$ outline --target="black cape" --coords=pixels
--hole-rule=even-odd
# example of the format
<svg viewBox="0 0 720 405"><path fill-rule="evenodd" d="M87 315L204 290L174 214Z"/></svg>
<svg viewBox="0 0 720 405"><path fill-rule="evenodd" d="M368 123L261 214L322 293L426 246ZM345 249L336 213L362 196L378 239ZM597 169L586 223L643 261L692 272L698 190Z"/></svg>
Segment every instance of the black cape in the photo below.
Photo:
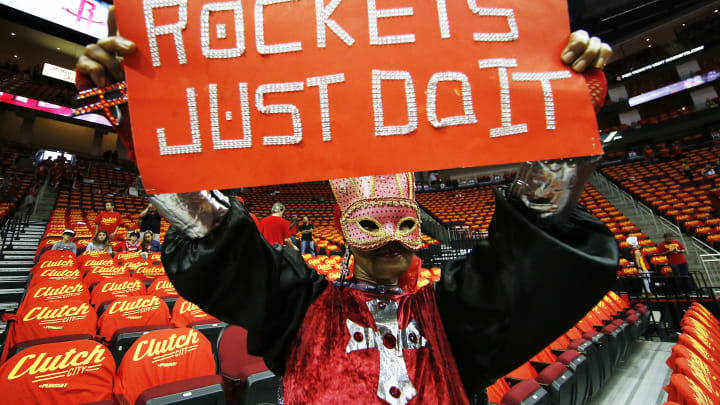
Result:
<svg viewBox="0 0 720 405"><path fill-rule="evenodd" d="M446 264L435 290L440 314L467 393L481 393L498 378L517 368L574 325L607 293L614 281L618 263L618 250L614 236L604 224L578 206L562 225L542 226L527 212L509 202L500 189L496 196L496 209L489 231L489 237L468 255ZM171 226L163 243L162 261L167 273L180 295L222 321L242 326L248 330L248 354L263 357L270 370L279 375L283 374L288 348L302 323L306 310L329 282L305 263L299 252L279 245L271 246L262 237L245 207L235 199L231 199L231 207L218 226L201 239L191 239Z"/></svg>

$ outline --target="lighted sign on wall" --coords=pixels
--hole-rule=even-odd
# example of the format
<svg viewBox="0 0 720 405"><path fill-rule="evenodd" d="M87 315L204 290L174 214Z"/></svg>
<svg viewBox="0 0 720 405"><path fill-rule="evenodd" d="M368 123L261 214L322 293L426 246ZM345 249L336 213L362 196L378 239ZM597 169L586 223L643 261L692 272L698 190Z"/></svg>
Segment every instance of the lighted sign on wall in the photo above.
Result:
<svg viewBox="0 0 720 405"><path fill-rule="evenodd" d="M107 20L109 5L106 3L94 0L0 0L0 3L43 19L83 33L96 38L103 38L107 36Z"/></svg>

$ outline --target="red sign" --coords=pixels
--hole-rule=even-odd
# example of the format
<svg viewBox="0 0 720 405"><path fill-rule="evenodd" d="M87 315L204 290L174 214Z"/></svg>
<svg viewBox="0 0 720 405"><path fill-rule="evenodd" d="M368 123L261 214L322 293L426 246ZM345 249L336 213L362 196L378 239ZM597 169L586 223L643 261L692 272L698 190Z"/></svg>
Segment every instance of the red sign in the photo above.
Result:
<svg viewBox="0 0 720 405"><path fill-rule="evenodd" d="M262 185L397 172L498 164L531 160L602 154L595 118L583 79L561 63L560 54L570 36L566 1L485 0L418 2L399 0L377 2L264 0L250 1L125 0L117 5L117 17L121 33L138 44L138 52L125 59L131 120L138 162L146 188L152 193Z"/></svg>

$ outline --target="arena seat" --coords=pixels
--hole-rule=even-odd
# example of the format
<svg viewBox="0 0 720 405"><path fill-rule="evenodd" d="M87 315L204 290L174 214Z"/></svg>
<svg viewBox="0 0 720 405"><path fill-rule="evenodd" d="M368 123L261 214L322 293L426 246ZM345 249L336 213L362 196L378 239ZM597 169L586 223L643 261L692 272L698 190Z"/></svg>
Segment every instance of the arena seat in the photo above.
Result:
<svg viewBox="0 0 720 405"><path fill-rule="evenodd" d="M231 401L242 401L251 396L255 398L277 398L276 387L280 378L275 376L269 371L262 358L249 355L247 351L247 331L240 326L229 325L222 332L218 340L217 350L220 373L224 378L226 390ZM251 391L250 386L265 379L274 379L275 383L256 384Z"/></svg>
<svg viewBox="0 0 720 405"><path fill-rule="evenodd" d="M175 289L174 285L172 284L167 276L161 276L154 279L152 283L147 290L147 295L154 295L160 297L168 306L171 313L173 313L175 304L179 298L179 295Z"/></svg>
<svg viewBox="0 0 720 405"><path fill-rule="evenodd" d="M170 326L170 315L166 304L159 297L148 295L132 296L120 297L113 300L99 318L97 322L98 330L98 336L104 338L109 342L122 328L156 325Z"/></svg>
<svg viewBox="0 0 720 405"><path fill-rule="evenodd" d="M676 372L687 377L705 390L705 393L712 398L714 404L720 403L720 382L718 379L718 374L714 373L704 361L692 358L676 358Z"/></svg>
<svg viewBox="0 0 720 405"><path fill-rule="evenodd" d="M48 280L36 284L27 290L24 299L20 305L19 311L28 306L34 306L46 302L54 302L71 299L77 299L86 302L90 302L90 295L86 287L79 281L55 280Z"/></svg>
<svg viewBox="0 0 720 405"><path fill-rule="evenodd" d="M704 389L693 380L685 375L676 373L671 376L669 385L664 388L668 394L668 400L685 405L712 405L717 403L713 401L711 396L707 394L706 390Z"/></svg>
<svg viewBox="0 0 720 405"><path fill-rule="evenodd" d="M69 261L73 264L65 263L58 266L56 264L48 267L72 267L76 268L78 266L77 261L76 255L70 251L64 250L51 250L49 249L41 254L37 260L37 264L40 264L44 262L55 262L60 261L65 262Z"/></svg>
<svg viewBox="0 0 720 405"><path fill-rule="evenodd" d="M77 281L81 281L82 277L81 271L76 267L58 267L52 268L40 269L31 274L30 283L29 281L28 288L29 288L41 282L55 280L72 282Z"/></svg>
<svg viewBox="0 0 720 405"><path fill-rule="evenodd" d="M94 288L92 292L92 297L90 301L96 309L100 316L109 303L115 299L122 297L147 295L145 286L141 280L130 277L113 277L115 278L105 279L99 282Z"/></svg>
<svg viewBox="0 0 720 405"><path fill-rule="evenodd" d="M550 402L555 405L574 405L574 401L576 397L577 383L577 378L573 372L568 369L565 365L559 362L545 365L541 365L536 369L529 361L506 375L506 379L516 382L529 379L533 379L549 392L550 396Z"/></svg>
<svg viewBox="0 0 720 405"><path fill-rule="evenodd" d="M165 268L161 265L154 265L146 263L136 268L133 272L132 276L141 280L149 287L151 285L155 278L165 276Z"/></svg>
<svg viewBox="0 0 720 405"><path fill-rule="evenodd" d="M190 328L178 328L148 332L133 343L117 370L117 379L114 391L119 400L129 403L156 403L150 399L158 398L158 403L177 403L196 404L198 398L202 398L207 402L199 402L205 404L222 404L226 400L222 386L216 376L216 364L210 343L201 333ZM168 402L170 395L179 402ZM173 394L186 393L178 396Z"/></svg>
<svg viewBox="0 0 720 405"><path fill-rule="evenodd" d="M136 405L154 405L175 404L198 405L225 405L226 403L222 377L218 375L210 375L208 376L196 377L159 385L147 389L140 394L135 402Z"/></svg>
<svg viewBox="0 0 720 405"><path fill-rule="evenodd" d="M107 279L111 279L121 277L125 277L129 278L130 276L129 272L121 267L116 265L111 266L91 266L83 276L83 282L88 288L92 292L97 284Z"/></svg>
<svg viewBox="0 0 720 405"><path fill-rule="evenodd" d="M115 364L108 350L100 343L89 340L42 344L28 348L10 359L0 367L0 391L2 395L2 404L7 405L48 404L70 405L112 400L115 371Z"/></svg>
<svg viewBox="0 0 720 405"><path fill-rule="evenodd" d="M21 347L26 347L37 344L37 340L54 337L72 336L76 339L93 339L96 333L97 319L95 312L87 302L75 299L39 303L34 306L25 306L19 311L8 319L8 328L3 347L7 352L8 357L19 351ZM3 360L7 357L3 354Z"/></svg>
<svg viewBox="0 0 720 405"><path fill-rule="evenodd" d="M550 405L550 395L538 382L533 379L527 379L517 383L510 387L510 390L502 397L501 404L506 405Z"/></svg>

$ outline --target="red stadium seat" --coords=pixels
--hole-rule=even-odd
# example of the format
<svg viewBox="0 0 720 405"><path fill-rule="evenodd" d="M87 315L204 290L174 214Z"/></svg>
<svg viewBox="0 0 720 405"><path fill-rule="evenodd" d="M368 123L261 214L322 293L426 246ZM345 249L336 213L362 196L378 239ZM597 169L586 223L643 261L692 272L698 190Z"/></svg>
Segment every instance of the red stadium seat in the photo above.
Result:
<svg viewBox="0 0 720 405"><path fill-rule="evenodd" d="M52 268L39 269L32 273L32 277L28 287L31 287L41 282L53 280L66 281L80 281L82 277L81 271L76 267L58 267Z"/></svg>
<svg viewBox="0 0 720 405"><path fill-rule="evenodd" d="M4 405L52 404L63 405L73 405L101 401L112 400L115 371L115 364L109 351L100 343L89 340L43 344L31 347L18 354L0 366L0 394Z"/></svg>
<svg viewBox="0 0 720 405"><path fill-rule="evenodd" d="M70 299L44 303L40 303L35 306L26 306L9 320L10 325L4 345L10 355L14 354L16 345L20 345L25 342L52 337L71 335L84 335L86 339L91 339L95 336L97 324L97 317L92 307L86 302L80 300Z"/></svg>
<svg viewBox="0 0 720 405"><path fill-rule="evenodd" d="M96 259L111 259L112 261L112 257L109 253L102 251L85 251L77 257L78 263L81 268L84 264L87 260Z"/></svg>
<svg viewBox="0 0 720 405"><path fill-rule="evenodd" d="M76 255L69 251L65 250L48 250L41 255L37 262L39 264L46 262L57 262L59 261L63 263L57 264L49 264L43 268L52 267L77 267L77 259ZM68 261L73 263L67 263Z"/></svg>
<svg viewBox="0 0 720 405"><path fill-rule="evenodd" d="M122 328L139 326L156 325L170 325L170 315L166 304L162 300L155 296L145 295L129 296L117 298L113 300L99 318L97 323L98 329L98 336L103 337L108 341L112 338L116 331Z"/></svg>
<svg viewBox="0 0 720 405"><path fill-rule="evenodd" d="M116 265L111 266L91 266L89 270L84 275L83 282L88 288L92 290L96 284L107 279L111 279L121 277L130 277L129 272L121 267Z"/></svg>
<svg viewBox="0 0 720 405"><path fill-rule="evenodd" d="M169 395L167 386L160 388L164 384L175 383L174 393L191 392L199 388L196 381L189 380L199 377L215 376L216 366L210 343L201 333L189 328L179 328L149 332L133 343L117 370L117 380L114 392L122 403L134 404L139 397L146 401L154 392L155 397ZM211 401L205 403L211 404L214 398L218 398L218 404L224 403L225 395L217 379L203 380L202 387L212 387ZM159 391L143 392L154 388ZM192 394L185 399L194 399Z"/></svg>
<svg viewBox="0 0 720 405"><path fill-rule="evenodd" d="M163 265L151 265L146 263L141 266L137 267L133 272L132 276L139 279L148 284L152 282L157 277L165 276L165 271Z"/></svg>
<svg viewBox="0 0 720 405"><path fill-rule="evenodd" d="M81 269L84 272L86 272L95 266L115 266L116 264L114 260L111 256L99 255L99 256L86 259L83 263Z"/></svg>
<svg viewBox="0 0 720 405"><path fill-rule="evenodd" d="M190 324L197 323L215 323L220 322L218 319L206 313L193 303L188 301L181 297L176 301L172 314L172 323L177 327L186 327Z"/></svg>
<svg viewBox="0 0 720 405"><path fill-rule="evenodd" d="M114 277L116 278L107 279L100 281L95 287L92 292L91 302L100 313L103 309L102 306L119 297L136 296L146 295L146 290L145 285L140 280L130 277Z"/></svg>
<svg viewBox="0 0 720 405"><path fill-rule="evenodd" d="M77 299L86 302L90 302L90 295L86 287L79 281L47 280L36 284L28 289L24 300L20 306L19 311L28 306L35 306L40 303L49 302L56 302L71 299Z"/></svg>
<svg viewBox="0 0 720 405"><path fill-rule="evenodd" d="M150 295L154 295L160 297L178 297L179 295L175 289L174 285L172 284L167 276L161 276L154 279L153 282L146 292Z"/></svg>
<svg viewBox="0 0 720 405"><path fill-rule="evenodd" d="M712 405L717 404L705 390L693 380L684 375L675 373L671 376L670 383L665 389L668 393L668 400L671 401L677 402L684 405Z"/></svg>

